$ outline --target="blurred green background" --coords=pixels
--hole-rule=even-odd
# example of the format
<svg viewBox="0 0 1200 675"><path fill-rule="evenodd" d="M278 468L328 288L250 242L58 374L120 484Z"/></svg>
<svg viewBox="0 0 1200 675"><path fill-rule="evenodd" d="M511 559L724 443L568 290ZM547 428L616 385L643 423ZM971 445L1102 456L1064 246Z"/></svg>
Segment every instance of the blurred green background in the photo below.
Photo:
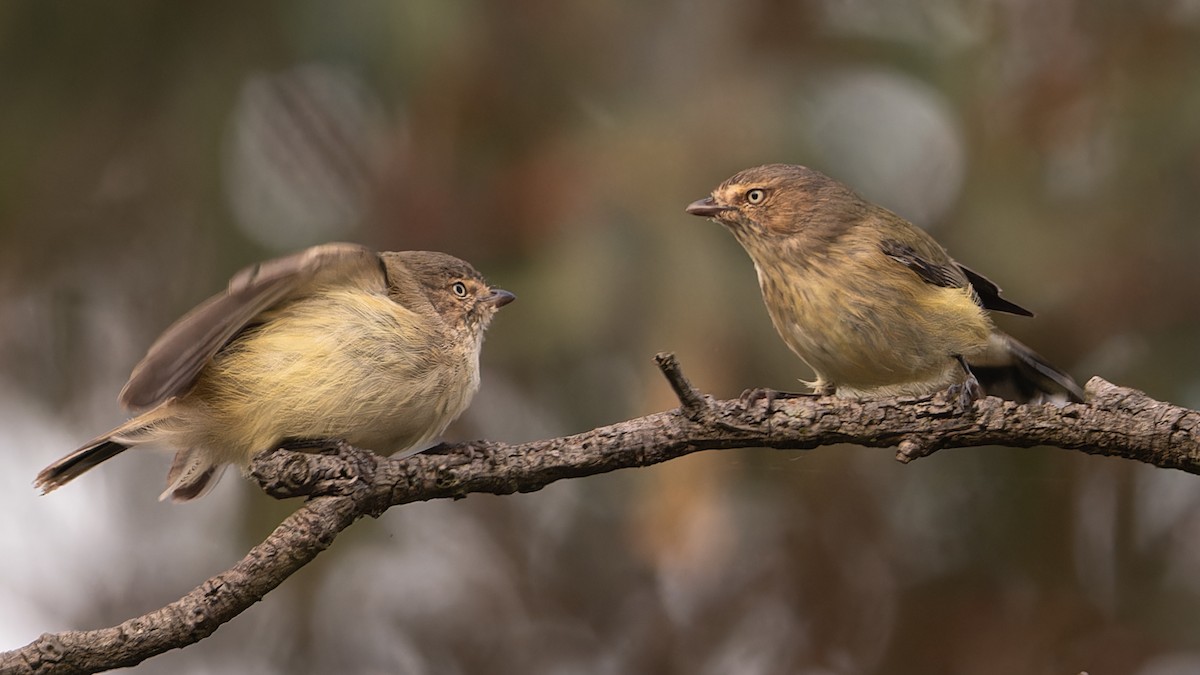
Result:
<svg viewBox="0 0 1200 675"><path fill-rule="evenodd" d="M1200 2L750 0L746 2L240 2L173 3L130 0L120 3L0 3L0 453L0 648L19 647L47 631L108 626L167 603L234 562L290 511L231 474L210 497L182 507L156 502L170 460L149 450L129 453L46 498L29 486L36 470L124 419L114 400L125 377L158 332L246 264L327 240L354 240L382 250L429 248L460 255L520 298L498 316L486 342L482 392L448 437L523 441L575 432L676 405L650 358L674 350L697 387L726 399L753 385L792 389L809 374L776 337L761 305L751 264L727 232L682 210L738 169L773 161L810 164L931 230L959 260L987 274L1040 316L1000 324L1080 379L1098 375L1190 407L1200 407ZM1051 448L955 450L902 467L885 451L833 446L801 454L755 450L704 453L657 467L559 483L535 494L410 505L352 527L327 553L208 640L144 663L145 673L1009 673L1174 675L1200 671L1200 478Z"/></svg>

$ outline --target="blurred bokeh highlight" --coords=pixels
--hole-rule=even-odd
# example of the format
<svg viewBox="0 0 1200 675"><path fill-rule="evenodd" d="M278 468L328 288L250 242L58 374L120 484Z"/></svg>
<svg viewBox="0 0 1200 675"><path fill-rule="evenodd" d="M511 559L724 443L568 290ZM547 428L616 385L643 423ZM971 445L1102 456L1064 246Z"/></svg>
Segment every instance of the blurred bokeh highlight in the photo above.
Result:
<svg viewBox="0 0 1200 675"><path fill-rule="evenodd" d="M120 3L0 3L0 395L0 649L21 646L47 631L108 626L163 605L232 564L297 504L274 502L231 474L210 497L182 507L156 502L170 460L151 451L132 451L46 498L30 487L37 469L122 420L115 394L157 333L246 264L330 240L353 240L381 250L437 249L465 258L520 299L497 318L484 348L482 392L447 438L522 441L576 432L677 405L651 357L674 350L697 387L724 399L756 385L793 390L810 374L772 332L746 255L721 227L682 212L737 169L773 161L812 165L932 231L957 259L991 277L1038 318L1000 320L1001 326L1083 381L1095 374L1192 408L1200 399L1200 1L1096 3L1082 0L960 0L544 3L449 0L407 2L171 3L131 0ZM1200 477L1048 448L959 450L901 467L887 451L832 447L801 453L748 450L704 453L661 466L560 483L534 494L409 505L353 527L326 554L206 641L143 663L144 673L884 673L1173 675L1200 671Z"/></svg>

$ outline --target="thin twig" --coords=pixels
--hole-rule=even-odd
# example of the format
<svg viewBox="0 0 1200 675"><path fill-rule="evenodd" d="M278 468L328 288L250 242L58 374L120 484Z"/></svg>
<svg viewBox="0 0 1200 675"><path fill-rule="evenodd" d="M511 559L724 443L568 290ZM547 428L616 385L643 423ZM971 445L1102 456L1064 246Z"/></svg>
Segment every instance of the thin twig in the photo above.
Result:
<svg viewBox="0 0 1200 675"><path fill-rule="evenodd" d="M709 408L703 396L690 382L684 375L677 358L673 353L661 352L655 355L655 361L670 385L681 404L681 410L688 418L694 421L700 421Z"/></svg>

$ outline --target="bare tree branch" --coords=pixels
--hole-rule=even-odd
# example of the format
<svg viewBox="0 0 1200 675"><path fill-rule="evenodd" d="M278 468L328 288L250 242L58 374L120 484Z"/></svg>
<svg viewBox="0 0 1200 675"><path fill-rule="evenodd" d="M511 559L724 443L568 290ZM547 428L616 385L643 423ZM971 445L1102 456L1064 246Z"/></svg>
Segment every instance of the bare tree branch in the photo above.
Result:
<svg viewBox="0 0 1200 675"><path fill-rule="evenodd" d="M850 399L806 397L776 401L768 411L765 402L718 401L700 394L684 377L673 355L661 354L655 358L681 402L681 407L570 436L516 445L484 441L446 445L405 460L393 460L345 445L323 454L309 454L280 450L262 455L252 464L252 475L268 493L279 498L306 496L310 499L230 570L213 577L174 603L111 628L43 635L28 646L0 654L0 673L77 673L132 666L160 653L197 642L252 605L331 544L337 534L363 515L377 516L394 505L440 498L457 498L473 492L504 494L535 491L557 480L655 464L701 450L759 447L800 450L836 443L898 448L896 459L907 462L946 448L991 445L1022 447L1044 445L1136 460L1200 474L1200 413L1155 400L1142 393L1093 378L1086 387L1088 403L1062 406L1023 406L991 397L977 402L969 415L956 412L956 402L942 394L918 399Z"/></svg>

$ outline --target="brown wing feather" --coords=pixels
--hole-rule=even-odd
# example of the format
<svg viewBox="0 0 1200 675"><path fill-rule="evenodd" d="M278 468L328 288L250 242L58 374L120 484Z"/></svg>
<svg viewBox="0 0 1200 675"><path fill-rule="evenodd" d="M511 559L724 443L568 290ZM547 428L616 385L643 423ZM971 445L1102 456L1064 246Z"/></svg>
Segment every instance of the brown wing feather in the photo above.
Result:
<svg viewBox="0 0 1200 675"><path fill-rule="evenodd" d="M120 395L120 404L133 409L149 408L188 391L202 368L219 350L256 319L259 314L307 289L319 286L350 284L375 288L382 292L386 289L386 277L379 255L362 246L336 243L313 247L293 255L272 260L243 269L233 276L226 291L207 300L170 326L155 342L134 370Z"/></svg>
<svg viewBox="0 0 1200 675"><path fill-rule="evenodd" d="M968 284L968 279L960 269L947 257L945 263L935 262L930 255L923 255L910 245L892 240L883 240L880 245L881 250L886 256L907 267L919 276L924 282L936 286L950 288L962 288Z"/></svg>
<svg viewBox="0 0 1200 675"><path fill-rule="evenodd" d="M945 259L941 262L935 262L932 256L924 255L909 245L892 240L884 240L880 245L882 252L888 257L912 270L925 282L936 286L958 288L969 285L975 292L978 304L988 310L1004 312L1024 316L1034 316L1031 311L1002 297L1000 288L992 281L980 274L952 260L944 254L937 256Z"/></svg>

